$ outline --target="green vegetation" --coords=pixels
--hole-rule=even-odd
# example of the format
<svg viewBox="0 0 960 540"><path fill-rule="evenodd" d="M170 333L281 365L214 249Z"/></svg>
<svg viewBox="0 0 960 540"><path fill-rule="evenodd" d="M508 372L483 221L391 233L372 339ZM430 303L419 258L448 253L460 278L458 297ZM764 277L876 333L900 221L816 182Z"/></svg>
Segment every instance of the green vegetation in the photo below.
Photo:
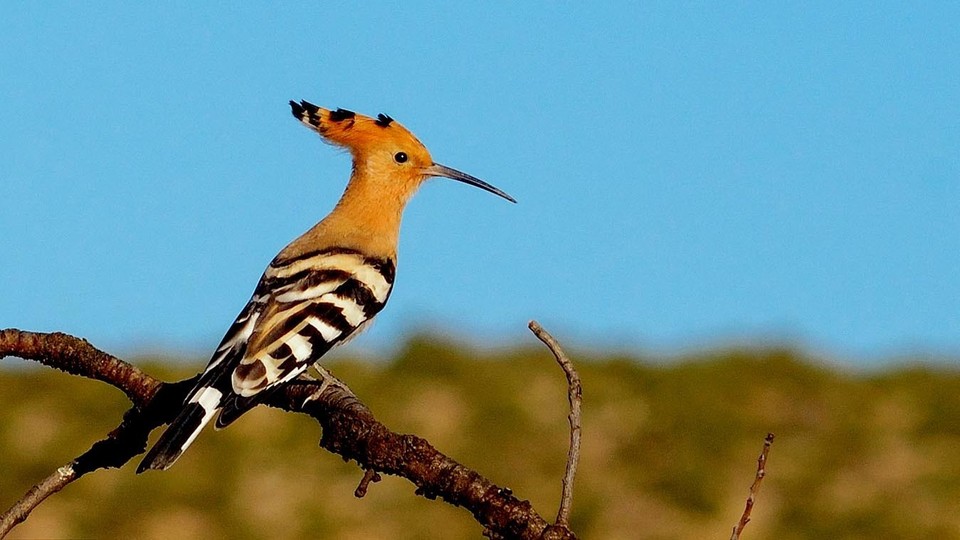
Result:
<svg viewBox="0 0 960 540"><path fill-rule="evenodd" d="M583 449L574 501L573 528L584 538L725 538L740 515L765 433L776 433L765 482L744 538L771 539L828 538L960 539L960 370L922 365L855 374L824 366L790 350L741 350L711 352L658 365L628 358L587 358L574 354L584 383ZM464 510L414 496L412 484L390 476L371 486L366 499L352 497L361 471L317 447L319 427L307 417L260 408L223 432L207 431L173 469L136 476L132 462L120 470L97 471L52 497L10 536L14 538L372 538L479 538L482 530ZM340 360L331 366L391 429L422 435L447 454L529 499L544 516L556 515L567 442L566 385L561 372L543 347L487 354L454 344L417 338L387 364ZM117 425L128 404L120 392L101 383L38 368L0 370L0 506L8 506L34 483L79 454ZM203 361L187 366L140 362L149 372L170 379L191 374ZM23 364L8 358L4 367Z"/></svg>

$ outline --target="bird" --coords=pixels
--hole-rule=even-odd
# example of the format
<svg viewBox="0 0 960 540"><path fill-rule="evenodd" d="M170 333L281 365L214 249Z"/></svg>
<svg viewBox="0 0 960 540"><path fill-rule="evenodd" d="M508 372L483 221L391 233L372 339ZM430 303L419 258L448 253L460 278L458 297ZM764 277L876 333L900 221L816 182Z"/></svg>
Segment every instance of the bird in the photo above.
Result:
<svg viewBox="0 0 960 540"><path fill-rule="evenodd" d="M217 429L224 428L274 392L301 375L332 349L360 333L385 306L392 292L396 271L399 230L405 205L428 178L443 177L475 186L515 203L515 199L503 191L471 175L434 162L428 150L413 133L385 113L373 118L341 108L330 110L302 100L289 102L293 116L330 144L348 150L352 157L352 173L340 200L327 216L281 250L265 269L251 297L224 336L177 415L138 466L138 474L149 469L166 470L174 464L215 416Z"/></svg>

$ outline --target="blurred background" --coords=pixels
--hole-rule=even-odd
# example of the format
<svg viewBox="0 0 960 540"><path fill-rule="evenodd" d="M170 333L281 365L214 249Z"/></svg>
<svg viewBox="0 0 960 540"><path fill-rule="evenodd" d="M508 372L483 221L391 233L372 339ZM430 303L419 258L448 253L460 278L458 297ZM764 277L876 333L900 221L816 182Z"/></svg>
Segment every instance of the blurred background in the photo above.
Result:
<svg viewBox="0 0 960 540"><path fill-rule="evenodd" d="M401 5L288 4L284 7L179 3L156 6L54 3L0 6L0 188L0 327L69 332L164 376L189 376L202 366L276 251L330 211L350 174L349 156L327 146L290 116L288 99L393 116L416 133L437 161L474 174L516 196L517 206L453 182L431 181L412 202L405 216L397 283L390 304L370 331L330 359L336 370L392 429L424 435L442 450L529 498L544 516L556 512L566 441L564 382L558 369L525 328L534 317L568 346L582 367L585 389L584 463L577 485L573 527L586 538L725 538L740 512L765 432L777 432L766 482L746 536L758 538L960 538L960 149L960 6L954 3L738 4L613 3L580 7L542 3L462 5L414 2ZM171 472L135 477L131 467L92 475L49 500L14 537L202 536L227 537L478 537L481 531L466 512L412 496L413 485L387 478L359 502L351 497L360 471L315 448L319 433L307 418L260 410L228 431L207 434ZM113 429L126 405L118 391L7 359L1 364L0 505L6 507L38 480ZM231 467L244 459L263 460L256 475Z"/></svg>

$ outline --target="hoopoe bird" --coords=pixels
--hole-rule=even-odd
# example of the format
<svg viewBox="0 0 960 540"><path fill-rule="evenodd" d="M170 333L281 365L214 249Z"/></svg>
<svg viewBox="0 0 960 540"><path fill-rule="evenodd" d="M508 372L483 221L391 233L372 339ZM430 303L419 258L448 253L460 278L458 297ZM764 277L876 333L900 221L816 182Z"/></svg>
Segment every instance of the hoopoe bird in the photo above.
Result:
<svg viewBox="0 0 960 540"><path fill-rule="evenodd" d="M334 347L355 336L381 311L390 296L395 276L399 230L403 209L422 183L432 177L444 177L476 186L513 202L517 201L496 187L470 175L434 162L428 150L409 130L383 113L375 119L342 109L328 110L304 101L290 102L293 116L318 133L327 142L351 151L353 162L352 174L344 193L330 214L286 247L268 264L251 298L227 332L185 402L181 411L141 462L137 471L168 468L189 448L206 424L216 416L216 428L226 427L274 391L300 375Z"/></svg>

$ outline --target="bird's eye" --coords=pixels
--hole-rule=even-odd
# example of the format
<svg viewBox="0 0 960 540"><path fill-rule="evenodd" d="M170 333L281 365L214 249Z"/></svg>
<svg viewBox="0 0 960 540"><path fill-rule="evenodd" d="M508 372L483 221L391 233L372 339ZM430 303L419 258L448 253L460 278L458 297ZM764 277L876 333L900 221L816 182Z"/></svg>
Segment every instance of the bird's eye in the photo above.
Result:
<svg viewBox="0 0 960 540"><path fill-rule="evenodd" d="M398 163L403 163L407 162L408 158L407 154L403 152L399 152L394 155L394 160Z"/></svg>

